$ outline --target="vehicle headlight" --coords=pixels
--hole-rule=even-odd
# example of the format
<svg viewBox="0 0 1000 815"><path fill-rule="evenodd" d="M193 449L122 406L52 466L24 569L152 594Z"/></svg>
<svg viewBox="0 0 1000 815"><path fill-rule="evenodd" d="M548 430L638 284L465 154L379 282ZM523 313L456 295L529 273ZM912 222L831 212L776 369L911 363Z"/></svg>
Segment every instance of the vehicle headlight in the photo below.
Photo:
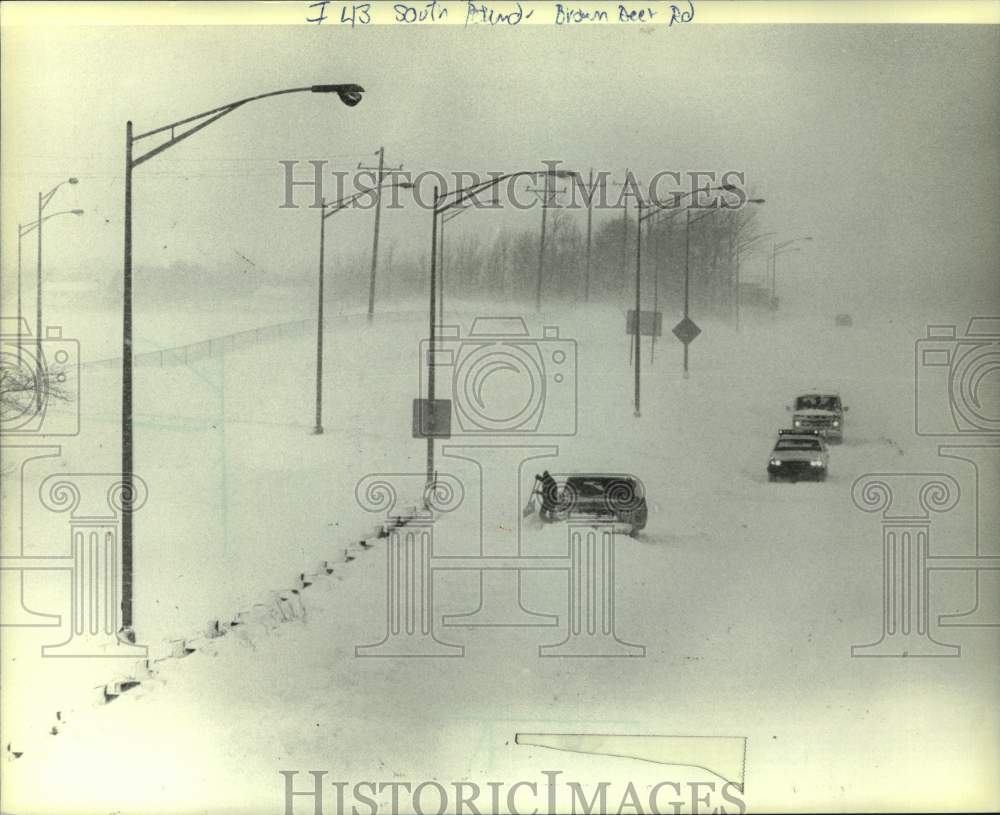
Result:
<svg viewBox="0 0 1000 815"><path fill-rule="evenodd" d="M795 419L793 423L794 425L794 427L800 427L801 425L801 421L797 419Z"/></svg>
<svg viewBox="0 0 1000 815"><path fill-rule="evenodd" d="M824 466L824 464L822 460L813 460L810 462L811 466L818 467Z"/></svg>
<svg viewBox="0 0 1000 815"><path fill-rule="evenodd" d="M782 463L780 459L771 458L770 462L771 464L776 466L780 466Z"/></svg>
<svg viewBox="0 0 1000 815"><path fill-rule="evenodd" d="M835 427L839 427L840 423L839 420L835 419L832 422L832 426Z"/></svg>

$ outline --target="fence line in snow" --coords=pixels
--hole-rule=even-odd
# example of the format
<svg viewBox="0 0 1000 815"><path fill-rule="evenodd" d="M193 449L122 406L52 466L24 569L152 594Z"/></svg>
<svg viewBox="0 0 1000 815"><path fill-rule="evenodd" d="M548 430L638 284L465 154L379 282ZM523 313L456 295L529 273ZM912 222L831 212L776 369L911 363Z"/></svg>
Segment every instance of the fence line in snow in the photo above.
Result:
<svg viewBox="0 0 1000 815"><path fill-rule="evenodd" d="M286 337L302 335L315 329L315 319L305 319L260 327L174 347L133 354L133 367L162 367L174 365L184 365L206 358L210 358L229 351L248 347ZM82 368L121 368L122 357L117 357L82 363Z"/></svg>

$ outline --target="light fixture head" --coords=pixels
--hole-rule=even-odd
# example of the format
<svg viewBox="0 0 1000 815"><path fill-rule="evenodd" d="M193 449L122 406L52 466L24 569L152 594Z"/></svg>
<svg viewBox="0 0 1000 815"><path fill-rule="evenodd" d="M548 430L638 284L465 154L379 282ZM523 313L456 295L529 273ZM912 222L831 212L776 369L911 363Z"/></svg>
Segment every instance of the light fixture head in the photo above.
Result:
<svg viewBox="0 0 1000 815"><path fill-rule="evenodd" d="M317 85L311 86L311 92L316 93L336 93L342 102L349 107L354 107L361 101L364 90L360 85L354 84L329 84L327 85Z"/></svg>

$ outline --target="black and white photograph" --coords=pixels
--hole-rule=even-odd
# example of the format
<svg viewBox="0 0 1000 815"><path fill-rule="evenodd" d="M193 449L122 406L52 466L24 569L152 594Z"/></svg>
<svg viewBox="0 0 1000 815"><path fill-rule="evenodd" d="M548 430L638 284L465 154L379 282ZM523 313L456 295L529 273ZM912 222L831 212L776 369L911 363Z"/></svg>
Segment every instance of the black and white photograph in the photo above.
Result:
<svg viewBox="0 0 1000 815"><path fill-rule="evenodd" d="M1000 794L1000 2L657 0L610 2L507 0L132 2L3 0L0 20L0 815L556 815L726 813L996 812Z"/></svg>

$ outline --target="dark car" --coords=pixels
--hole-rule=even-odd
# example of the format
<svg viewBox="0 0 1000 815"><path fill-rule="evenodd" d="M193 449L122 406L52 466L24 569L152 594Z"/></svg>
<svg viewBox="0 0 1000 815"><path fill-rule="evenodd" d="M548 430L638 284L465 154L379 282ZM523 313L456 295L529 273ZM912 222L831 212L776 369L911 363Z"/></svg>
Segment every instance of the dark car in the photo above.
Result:
<svg viewBox="0 0 1000 815"><path fill-rule="evenodd" d="M567 476L558 494L553 512L542 511L542 518L546 521L587 517L602 520L609 520L628 525L630 535L635 536L647 525L648 511L643 487L640 481L634 477L620 474L576 474Z"/></svg>
<svg viewBox="0 0 1000 815"><path fill-rule="evenodd" d="M784 477L793 481L804 479L825 480L827 475L829 456L820 431L813 430L787 429L779 431L778 438L769 456L767 470L770 482Z"/></svg>

